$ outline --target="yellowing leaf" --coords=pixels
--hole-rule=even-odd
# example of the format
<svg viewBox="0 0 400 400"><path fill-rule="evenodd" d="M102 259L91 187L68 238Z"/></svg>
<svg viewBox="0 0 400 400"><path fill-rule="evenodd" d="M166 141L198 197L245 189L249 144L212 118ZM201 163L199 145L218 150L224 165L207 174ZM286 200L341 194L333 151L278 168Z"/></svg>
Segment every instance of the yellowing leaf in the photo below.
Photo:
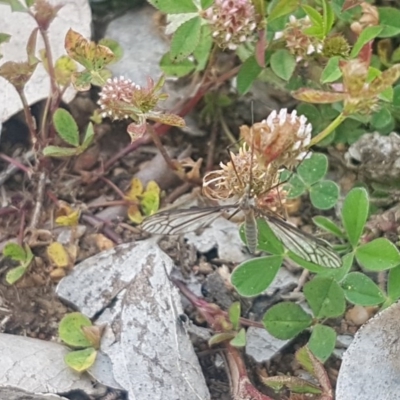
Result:
<svg viewBox="0 0 400 400"><path fill-rule="evenodd" d="M137 224L139 224L143 221L143 217L137 205L132 205L128 207L128 216L131 221Z"/></svg>
<svg viewBox="0 0 400 400"><path fill-rule="evenodd" d="M143 185L141 181L137 178L133 178L131 182L131 185L129 190L126 196L127 198L128 199L134 201L138 200L138 197L142 194L143 190Z"/></svg>
<svg viewBox="0 0 400 400"><path fill-rule="evenodd" d="M59 207L56 213L56 222L58 225L67 226L75 226L78 224L80 215L80 211L78 210L73 210L68 203L61 201L59 203Z"/></svg>
<svg viewBox="0 0 400 400"><path fill-rule="evenodd" d="M96 358L97 352L93 347L91 347L81 350L74 351L67 354L64 358L65 363L70 367L76 371L81 372L86 370L92 366Z"/></svg>
<svg viewBox="0 0 400 400"><path fill-rule="evenodd" d="M74 72L76 72L77 67L74 61L69 57L65 55L62 56L56 60L54 68L55 68L56 79L59 84L63 86L67 85L70 81L71 77Z"/></svg>
<svg viewBox="0 0 400 400"><path fill-rule="evenodd" d="M151 191L147 191L143 194L141 202L141 207L143 211L143 213L147 216L154 214L159 208L160 199L159 194L159 193Z"/></svg>
<svg viewBox="0 0 400 400"><path fill-rule="evenodd" d="M55 265L60 268L65 268L69 266L70 264L70 259L68 254L66 250L61 243L57 242L54 242L47 247L47 254L51 262Z"/></svg>
<svg viewBox="0 0 400 400"><path fill-rule="evenodd" d="M155 181L149 181L146 187L146 193L147 191L156 192L158 194L160 194L161 191L159 186L158 185Z"/></svg>
<svg viewBox="0 0 400 400"><path fill-rule="evenodd" d="M149 181L146 187L146 190L141 197L140 205L143 211L144 215L148 216L154 214L159 209L160 201L160 189L158 185L155 181Z"/></svg>
<svg viewBox="0 0 400 400"><path fill-rule="evenodd" d="M104 68L108 64L115 60L115 54L107 47L102 45L99 45L87 39L77 32L71 29L70 28L65 37L65 49L70 57L82 65L89 71L98 71Z"/></svg>

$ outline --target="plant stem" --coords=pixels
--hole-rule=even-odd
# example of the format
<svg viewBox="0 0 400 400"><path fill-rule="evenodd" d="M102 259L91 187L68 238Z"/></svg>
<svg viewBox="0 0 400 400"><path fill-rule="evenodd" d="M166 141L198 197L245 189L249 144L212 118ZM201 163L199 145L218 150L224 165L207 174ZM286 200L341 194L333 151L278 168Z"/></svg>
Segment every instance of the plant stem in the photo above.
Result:
<svg viewBox="0 0 400 400"><path fill-rule="evenodd" d="M311 140L310 145L311 146L316 144L323 140L326 137L332 132L345 120L347 116L342 112L342 113L338 115L338 117L334 120L321 132Z"/></svg>
<svg viewBox="0 0 400 400"><path fill-rule="evenodd" d="M177 166L170 157L164 146L161 141L159 136L151 125L147 124L147 131L150 136L152 139L155 145L160 152L169 168L175 172L179 172Z"/></svg>
<svg viewBox="0 0 400 400"><path fill-rule="evenodd" d="M23 109L25 118L29 131L31 139L32 144L33 146L36 144L37 140L36 127L36 123L32 115L27 99L23 90L19 91L18 92L19 96L23 105Z"/></svg>

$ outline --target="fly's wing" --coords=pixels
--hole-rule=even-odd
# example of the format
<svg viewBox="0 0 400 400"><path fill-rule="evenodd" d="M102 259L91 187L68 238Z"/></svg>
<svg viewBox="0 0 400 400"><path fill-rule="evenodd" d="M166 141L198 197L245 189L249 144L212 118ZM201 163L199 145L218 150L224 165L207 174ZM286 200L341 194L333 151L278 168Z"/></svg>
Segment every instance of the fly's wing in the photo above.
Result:
<svg viewBox="0 0 400 400"><path fill-rule="evenodd" d="M302 231L283 220L275 217L264 215L270 227L274 233L287 249L291 251L298 256L307 261L328 268L338 268L342 266L342 261L340 257L332 248L330 244L320 239L318 239Z"/></svg>
<svg viewBox="0 0 400 400"><path fill-rule="evenodd" d="M219 207L198 208L196 207L187 209L175 210L168 210L159 212L149 217L145 218L141 225L141 229L146 232L154 234L162 234L167 235L182 234L192 232L207 226L220 216L224 210L233 208L231 207L217 206Z"/></svg>

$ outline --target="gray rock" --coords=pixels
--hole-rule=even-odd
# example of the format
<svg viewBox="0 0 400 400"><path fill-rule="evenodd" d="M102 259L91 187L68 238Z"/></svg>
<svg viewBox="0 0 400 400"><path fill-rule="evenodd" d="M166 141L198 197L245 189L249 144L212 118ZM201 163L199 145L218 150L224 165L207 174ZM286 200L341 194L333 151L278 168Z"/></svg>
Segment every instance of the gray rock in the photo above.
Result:
<svg viewBox="0 0 400 400"><path fill-rule="evenodd" d="M66 1L58 0L53 0L51 4L64 4L57 16L50 26L49 31L49 38L53 54L53 59L57 60L61 55L65 55L64 40L67 31L71 28L77 31L87 38L90 38L91 10L87 0L70 0ZM4 4L0 4L0 24L2 33L6 33L11 35L10 41L1 45L0 52L3 56L0 62L2 64L8 61L26 61L27 56L26 51L27 41L32 31L36 26L34 20L26 13L16 12L12 12L9 6ZM50 81L47 73L40 62L26 87L25 94L30 105L48 97L50 89ZM22 103L14 87L7 81L0 76L0 121L4 122L10 117L22 109ZM76 92L70 87L66 92L63 98L65 102L71 101L74 97ZM37 49L43 49L43 44L39 33L38 40Z"/></svg>
<svg viewBox="0 0 400 400"><path fill-rule="evenodd" d="M105 33L105 37L115 40L120 44L124 52L123 58L119 62L112 65L110 69L112 70L114 76L123 76L130 79L137 84L142 86L146 84L149 75L155 82L162 74L159 64L162 56L168 51L169 47L167 40L162 37L156 25L154 16L157 11L149 5L138 10L129 11L122 16L112 21L107 28Z"/></svg>
<svg viewBox="0 0 400 400"><path fill-rule="evenodd" d="M399 398L400 388L400 381L399 374L400 368L399 345L400 327L398 321L400 310L400 304L396 303L378 314L367 322L356 334L354 340L344 355L339 373L336 390L336 400L393 400Z"/></svg>
<svg viewBox="0 0 400 400"><path fill-rule="evenodd" d="M281 340L276 338L271 335L264 329L259 328L255 327L250 327L247 329L246 342L246 354L252 357L255 361L260 363L269 361L288 344L289 344L291 340Z"/></svg>
<svg viewBox="0 0 400 400"><path fill-rule="evenodd" d="M4 334L0 334L0 395L6 387L13 387L16 391L20 390L29 392L33 394L56 393L64 393L78 389L90 394L96 393L88 376L76 373L67 366L64 361L64 356L70 351L64 346L57 343L14 335ZM1 396L0 399L9 399L5 396Z"/></svg>
<svg viewBox="0 0 400 400"><path fill-rule="evenodd" d="M174 266L172 260L155 245L155 238L135 244L124 244L85 260L73 269L72 274L61 281L57 289L57 294L67 301L73 303L82 312L92 318L97 315L97 323L108 323L102 339L101 350L111 359L113 376L118 384L128 391L130 399L151 400L201 399L205 400L210 398L203 376L191 343L185 330L181 325L178 318L182 311L178 292L169 279L168 275ZM102 383L104 378L93 374Z"/></svg>

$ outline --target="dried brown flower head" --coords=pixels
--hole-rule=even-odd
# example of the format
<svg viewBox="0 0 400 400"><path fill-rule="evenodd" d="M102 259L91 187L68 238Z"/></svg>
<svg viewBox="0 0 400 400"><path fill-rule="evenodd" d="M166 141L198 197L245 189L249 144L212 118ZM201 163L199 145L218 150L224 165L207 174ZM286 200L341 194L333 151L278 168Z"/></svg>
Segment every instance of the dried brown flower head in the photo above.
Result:
<svg viewBox="0 0 400 400"><path fill-rule="evenodd" d="M278 168L271 164L267 166L260 164L252 154L248 146L244 144L237 154L231 153L231 161L226 164L220 163L221 169L209 172L203 177L203 192L206 197L215 200L239 199L245 195L250 186L250 195L256 199L257 207L271 209L277 209L284 199L286 194L281 186L279 186L279 176L280 172Z"/></svg>
<svg viewBox="0 0 400 400"><path fill-rule="evenodd" d="M379 15L377 7L374 6L366 2L360 4L363 14L359 20L351 24L351 28L354 33L360 35L363 30L368 27L375 26L379 26Z"/></svg>
<svg viewBox="0 0 400 400"><path fill-rule="evenodd" d="M240 128L241 135L249 146L254 146L254 151L259 163L267 166L273 163L276 168L284 167L291 169L299 164L307 155L307 150L311 140L311 135L312 127L305 116L297 116L295 109L292 113L288 114L286 109L281 109L279 114L274 110L266 119L249 127L245 125Z"/></svg>

